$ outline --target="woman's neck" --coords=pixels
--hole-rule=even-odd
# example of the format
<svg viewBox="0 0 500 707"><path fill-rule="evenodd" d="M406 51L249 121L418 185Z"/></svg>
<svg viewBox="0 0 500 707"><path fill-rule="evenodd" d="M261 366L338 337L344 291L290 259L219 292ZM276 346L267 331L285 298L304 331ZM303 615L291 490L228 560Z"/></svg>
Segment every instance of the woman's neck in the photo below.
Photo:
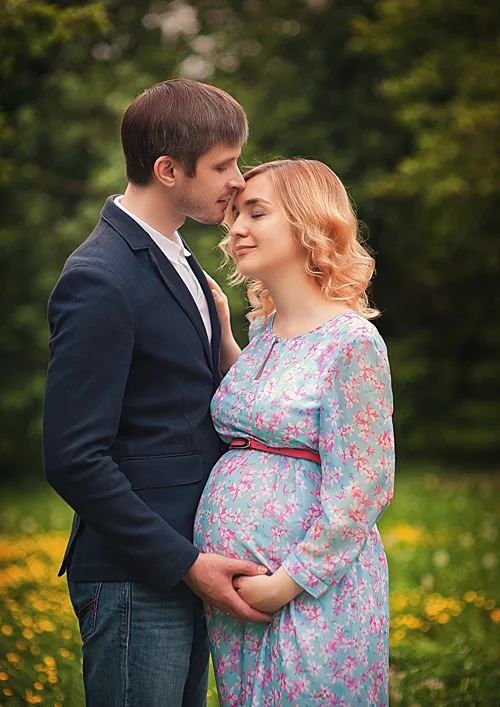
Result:
<svg viewBox="0 0 500 707"><path fill-rule="evenodd" d="M300 272L290 273L282 273L265 284L270 293L276 308L273 329L276 335L283 338L298 336L314 329L328 321L337 315L352 309L344 302L332 300L322 293L315 279L310 276L301 268Z"/></svg>

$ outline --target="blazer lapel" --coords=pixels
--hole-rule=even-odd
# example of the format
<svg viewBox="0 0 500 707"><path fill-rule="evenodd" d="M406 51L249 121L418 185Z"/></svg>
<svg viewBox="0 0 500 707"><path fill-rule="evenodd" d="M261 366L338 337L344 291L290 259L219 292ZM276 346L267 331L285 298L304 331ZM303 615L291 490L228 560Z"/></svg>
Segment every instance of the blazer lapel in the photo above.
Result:
<svg viewBox="0 0 500 707"><path fill-rule="evenodd" d="M208 304L212 328L212 345L211 350L203 321L197 306L184 282L166 256L141 226L132 219L115 204L114 200L117 195L112 195L107 200L101 214L102 218L123 237L134 251L147 249L154 266L164 283L168 287L195 327L202 341L212 371L218 383L220 379L220 354L221 332L220 324L214 300L207 280L199 264L192 254L186 259L202 287Z"/></svg>
<svg viewBox="0 0 500 707"><path fill-rule="evenodd" d="M149 249L151 259L165 284L168 287L195 327L202 341L211 369L214 370L213 355L210 349L207 333L200 312L188 289L182 279L168 259L154 241L151 241Z"/></svg>
<svg viewBox="0 0 500 707"><path fill-rule="evenodd" d="M207 300L211 322L212 332L212 358L214 371L220 374L220 356L221 334L221 326L214 299L206 277L200 265L193 254L186 259L198 280Z"/></svg>

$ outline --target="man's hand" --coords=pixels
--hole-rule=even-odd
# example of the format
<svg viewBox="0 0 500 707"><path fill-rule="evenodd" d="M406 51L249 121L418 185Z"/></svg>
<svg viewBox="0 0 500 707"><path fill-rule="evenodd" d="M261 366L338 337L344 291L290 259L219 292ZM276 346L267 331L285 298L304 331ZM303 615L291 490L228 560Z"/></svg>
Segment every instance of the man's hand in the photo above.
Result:
<svg viewBox="0 0 500 707"><path fill-rule="evenodd" d="M233 581L233 585L243 599L252 607L257 610L271 614L280 609L303 591L301 586L296 583L282 568L279 568L276 573L270 576L262 576L238 577Z"/></svg>
<svg viewBox="0 0 500 707"><path fill-rule="evenodd" d="M231 559L220 555L209 553L201 553L185 576L184 581L202 600L214 606L223 613L243 622L260 623L269 623L272 619L269 615L252 608L238 593L233 586L233 575L259 576L268 572L265 567L249 561Z"/></svg>

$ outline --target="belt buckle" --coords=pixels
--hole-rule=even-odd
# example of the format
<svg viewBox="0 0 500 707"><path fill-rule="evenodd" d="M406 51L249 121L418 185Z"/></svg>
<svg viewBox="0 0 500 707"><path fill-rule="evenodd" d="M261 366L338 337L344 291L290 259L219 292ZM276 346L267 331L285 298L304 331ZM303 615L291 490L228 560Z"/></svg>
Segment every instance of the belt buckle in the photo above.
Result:
<svg viewBox="0 0 500 707"><path fill-rule="evenodd" d="M250 442L248 439L242 438L234 438L232 441L230 446L233 448L244 449L246 449L250 447Z"/></svg>

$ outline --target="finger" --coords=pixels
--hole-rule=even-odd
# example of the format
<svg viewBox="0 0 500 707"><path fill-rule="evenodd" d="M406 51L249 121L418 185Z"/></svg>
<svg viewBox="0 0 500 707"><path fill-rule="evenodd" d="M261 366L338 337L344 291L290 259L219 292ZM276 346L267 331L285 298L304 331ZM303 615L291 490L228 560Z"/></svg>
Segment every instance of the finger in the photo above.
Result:
<svg viewBox="0 0 500 707"><path fill-rule="evenodd" d="M233 579L233 585L234 589L238 591L241 589L242 585L242 578L244 582L244 578L240 577L236 577L238 578Z"/></svg>
<svg viewBox="0 0 500 707"><path fill-rule="evenodd" d="M231 603L227 608L227 612L241 621L253 623L270 623L272 620L272 616L252 608L235 592L231 601Z"/></svg>
<svg viewBox="0 0 500 707"><path fill-rule="evenodd" d="M231 560L229 568L233 575L240 574L240 575L253 576L267 574L268 568L264 566L251 561L241 560Z"/></svg>
<svg viewBox="0 0 500 707"><path fill-rule="evenodd" d="M206 273L205 274L211 288L216 290L218 293L223 294L222 290L220 286L211 276Z"/></svg>

